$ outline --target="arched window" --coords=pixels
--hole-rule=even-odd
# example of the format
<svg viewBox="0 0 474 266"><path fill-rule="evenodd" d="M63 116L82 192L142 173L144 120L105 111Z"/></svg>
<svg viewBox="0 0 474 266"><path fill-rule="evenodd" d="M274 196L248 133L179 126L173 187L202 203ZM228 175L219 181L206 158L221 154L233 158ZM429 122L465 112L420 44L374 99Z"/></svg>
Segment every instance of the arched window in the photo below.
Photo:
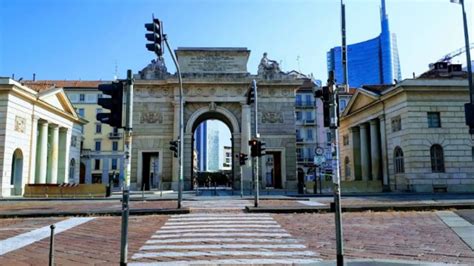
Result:
<svg viewBox="0 0 474 266"><path fill-rule="evenodd" d="M349 157L346 156L344 161L345 171L345 177L350 177L351 173L351 169Z"/></svg>
<svg viewBox="0 0 474 266"><path fill-rule="evenodd" d="M431 160L432 172L437 173L441 172L445 172L444 161L444 155L442 146L438 144L435 144L431 146L430 150Z"/></svg>
<svg viewBox="0 0 474 266"><path fill-rule="evenodd" d="M404 157L403 152L401 148L397 146L394 151L394 160L395 170L395 174L400 173L404 173Z"/></svg>

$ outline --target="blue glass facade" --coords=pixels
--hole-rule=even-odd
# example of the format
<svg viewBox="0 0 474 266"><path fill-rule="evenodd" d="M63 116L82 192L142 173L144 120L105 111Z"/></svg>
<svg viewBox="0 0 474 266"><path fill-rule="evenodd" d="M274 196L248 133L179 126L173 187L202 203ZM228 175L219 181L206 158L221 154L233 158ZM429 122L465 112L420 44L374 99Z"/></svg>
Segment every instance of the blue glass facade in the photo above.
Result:
<svg viewBox="0 0 474 266"><path fill-rule="evenodd" d="M361 87L362 85L377 84L393 84L395 79L401 80L401 73L398 55L398 51L396 41L396 36L390 33L388 18L385 11L385 1L382 0L381 15L381 25L382 33L377 37L360 43L352 44L347 46L348 73L348 82L351 87ZM335 75L336 83L340 84L344 82L343 73L341 47L339 46L331 49L327 54L327 61L328 71L333 70Z"/></svg>
<svg viewBox="0 0 474 266"><path fill-rule="evenodd" d="M203 121L198 127L195 132L195 142L198 158L198 167L199 171L206 171L207 169L207 121Z"/></svg>

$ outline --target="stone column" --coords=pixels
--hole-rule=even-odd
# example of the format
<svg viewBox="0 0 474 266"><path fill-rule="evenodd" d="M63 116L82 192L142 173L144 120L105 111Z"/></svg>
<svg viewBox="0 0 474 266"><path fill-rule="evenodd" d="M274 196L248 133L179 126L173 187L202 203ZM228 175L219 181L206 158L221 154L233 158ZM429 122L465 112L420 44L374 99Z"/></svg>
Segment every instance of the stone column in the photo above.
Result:
<svg viewBox="0 0 474 266"><path fill-rule="evenodd" d="M36 183L44 184L46 183L47 171L48 146L48 123L45 121L41 124L39 138L39 148L37 164L39 167L39 173L38 178Z"/></svg>
<svg viewBox="0 0 474 266"><path fill-rule="evenodd" d="M360 144L360 134L359 127L353 127L349 129L351 133L350 136L350 143L352 146L352 155L351 166L351 170L353 174L354 180L361 180L361 156L360 151L361 153Z"/></svg>
<svg viewBox="0 0 474 266"><path fill-rule="evenodd" d="M250 128L251 120L251 109L250 105L245 104L241 104L242 111L241 134L241 148L240 152L247 154L249 159L243 167L241 172L243 183L244 181L244 186L250 185L249 181L251 180L251 176L252 170L250 166L250 162L251 158L250 153L250 147L248 143L251 137L251 126ZM239 182L240 184L240 179Z"/></svg>
<svg viewBox="0 0 474 266"><path fill-rule="evenodd" d="M91 159L90 157L85 159L86 164L85 177L85 184L91 184L92 182L92 177L91 173L92 169L91 170L92 164L92 157Z"/></svg>
<svg viewBox="0 0 474 266"><path fill-rule="evenodd" d="M368 138L368 133L367 124L363 124L359 125L360 133L360 141L361 161L361 172L362 180L364 181L368 181L369 179L370 171L369 150L367 138Z"/></svg>
<svg viewBox="0 0 474 266"><path fill-rule="evenodd" d="M102 169L102 184L108 184L109 180L109 164L110 158L106 157L101 161L103 162Z"/></svg>
<svg viewBox="0 0 474 266"><path fill-rule="evenodd" d="M57 183L68 183L69 179L68 175L69 169L69 148L67 139L68 137L68 129L66 128L61 127L59 130L59 138L58 147L59 145L58 154L58 176Z"/></svg>
<svg viewBox="0 0 474 266"><path fill-rule="evenodd" d="M373 180L377 180L381 179L380 168L380 164L381 160L380 155L380 132L378 129L378 119L374 119L370 121L370 126L371 146L370 144L371 150L371 164L372 178Z"/></svg>
<svg viewBox="0 0 474 266"><path fill-rule="evenodd" d="M38 118L36 115L32 115L32 123L31 136L30 157L29 179L28 182L29 184L33 184L35 183L36 171L37 150L38 144L37 146L38 134Z"/></svg>
<svg viewBox="0 0 474 266"><path fill-rule="evenodd" d="M381 163L382 161L383 183L384 191L390 191L390 187L388 173L388 156L387 149L386 134L385 119L385 115L381 115L380 117L379 115L380 126L381 148L382 158Z"/></svg>
<svg viewBox="0 0 474 266"><path fill-rule="evenodd" d="M58 155L59 149L58 151L59 139L59 129L58 125L51 125L50 130L51 134L50 135L50 139L49 143L50 147L48 159L48 172L50 173L48 183L55 184L57 183L58 179Z"/></svg>

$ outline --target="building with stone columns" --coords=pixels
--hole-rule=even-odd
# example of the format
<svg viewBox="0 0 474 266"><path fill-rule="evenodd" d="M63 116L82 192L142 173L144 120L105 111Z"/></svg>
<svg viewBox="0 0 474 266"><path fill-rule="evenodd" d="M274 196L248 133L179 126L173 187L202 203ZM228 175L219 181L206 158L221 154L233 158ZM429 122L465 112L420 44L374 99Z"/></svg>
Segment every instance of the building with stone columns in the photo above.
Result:
<svg viewBox="0 0 474 266"><path fill-rule="evenodd" d="M86 122L79 118L65 93L61 88L45 87L33 89L9 78L0 78L0 193L0 197L22 195L26 184L65 183L79 181L80 144L81 134L78 127Z"/></svg>
<svg viewBox="0 0 474 266"><path fill-rule="evenodd" d="M226 124L231 132L232 140L232 160L231 178L234 188L240 188L241 179L246 187L250 186L251 176L250 165L248 160L241 173L238 159L234 156L240 152L250 154L248 142L254 135L253 131L255 124L253 106L246 103L246 92L254 78L257 82L259 99L257 117L260 138L266 142L267 157L271 157L274 165L273 185L278 188L296 188L295 106L295 92L303 82L284 73L274 64L260 65L258 75L251 75L247 70L247 62L251 51L245 48L179 48L175 51L183 75L184 101L184 189L192 189L193 161L194 133L197 126L205 120L216 119ZM135 76L134 93L134 104L131 182L131 187L139 187L150 178L147 169L146 162L150 156L155 156L159 162L159 174L162 178L164 187L178 188L178 161L169 149L169 141L177 139L179 132L179 86L177 77L166 72L162 60L153 62ZM262 157L259 175L265 177L266 173L262 165L267 160ZM267 180L263 178L263 186Z"/></svg>
<svg viewBox="0 0 474 266"><path fill-rule="evenodd" d="M365 181L380 182L386 190L399 191L430 192L438 190L445 190L449 192L466 191L474 192L474 142L465 123L464 104L469 102L469 93L466 73L455 67L440 67L436 65L433 69L417 78L404 80L395 85L379 86L364 86L357 91L350 101L340 120L340 146L341 178L347 181Z"/></svg>

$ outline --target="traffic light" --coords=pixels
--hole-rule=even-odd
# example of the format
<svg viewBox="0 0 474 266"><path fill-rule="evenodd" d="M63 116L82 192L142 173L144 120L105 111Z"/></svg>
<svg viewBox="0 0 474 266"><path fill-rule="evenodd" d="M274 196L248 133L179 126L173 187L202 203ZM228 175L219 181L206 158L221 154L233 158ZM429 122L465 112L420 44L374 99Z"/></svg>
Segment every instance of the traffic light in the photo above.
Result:
<svg viewBox="0 0 474 266"><path fill-rule="evenodd" d="M146 39L153 43L148 43L146 44L146 48L150 51L155 52L155 53L158 57L162 56L164 52L163 47L163 26L162 22L158 19L153 18L153 22L151 23L146 23L145 26L146 30L150 32L145 34Z"/></svg>
<svg viewBox="0 0 474 266"><path fill-rule="evenodd" d="M245 95L247 98L247 103L248 105L255 102L255 94L254 89L251 85L247 91Z"/></svg>
<svg viewBox="0 0 474 266"><path fill-rule="evenodd" d="M123 98L123 83L120 81L109 84L100 84L97 89L102 92L103 95L107 95L111 96L106 98L104 97L98 99L97 103L105 109L110 110L110 113L98 113L95 118L102 123L108 124L113 127L119 128L123 128L122 120Z"/></svg>
<svg viewBox="0 0 474 266"><path fill-rule="evenodd" d="M170 141L169 144L170 142L170 147L169 149L174 152L174 157L177 158L178 158L178 141Z"/></svg>
<svg viewBox="0 0 474 266"><path fill-rule="evenodd" d="M239 160L240 166L242 166L246 164L246 160L248 160L248 155L243 153L240 153L239 156Z"/></svg>
<svg viewBox="0 0 474 266"><path fill-rule="evenodd" d="M472 103L467 103L464 105L465 109L465 117L466 125L470 126L469 127L469 132L470 134L474 134L474 104Z"/></svg>
<svg viewBox="0 0 474 266"><path fill-rule="evenodd" d="M323 117L324 127L330 127L331 121L330 104L331 94L330 90L328 86L324 86L321 90L316 90L315 92L315 96L316 98L320 98L323 103Z"/></svg>
<svg viewBox="0 0 474 266"><path fill-rule="evenodd" d="M266 143L262 141L258 141L257 144L257 153L258 157L260 157L264 155L266 155L266 146L265 148Z"/></svg>
<svg viewBox="0 0 474 266"><path fill-rule="evenodd" d="M257 157L258 155L258 141L256 140L251 140L248 142L251 147L251 157Z"/></svg>

